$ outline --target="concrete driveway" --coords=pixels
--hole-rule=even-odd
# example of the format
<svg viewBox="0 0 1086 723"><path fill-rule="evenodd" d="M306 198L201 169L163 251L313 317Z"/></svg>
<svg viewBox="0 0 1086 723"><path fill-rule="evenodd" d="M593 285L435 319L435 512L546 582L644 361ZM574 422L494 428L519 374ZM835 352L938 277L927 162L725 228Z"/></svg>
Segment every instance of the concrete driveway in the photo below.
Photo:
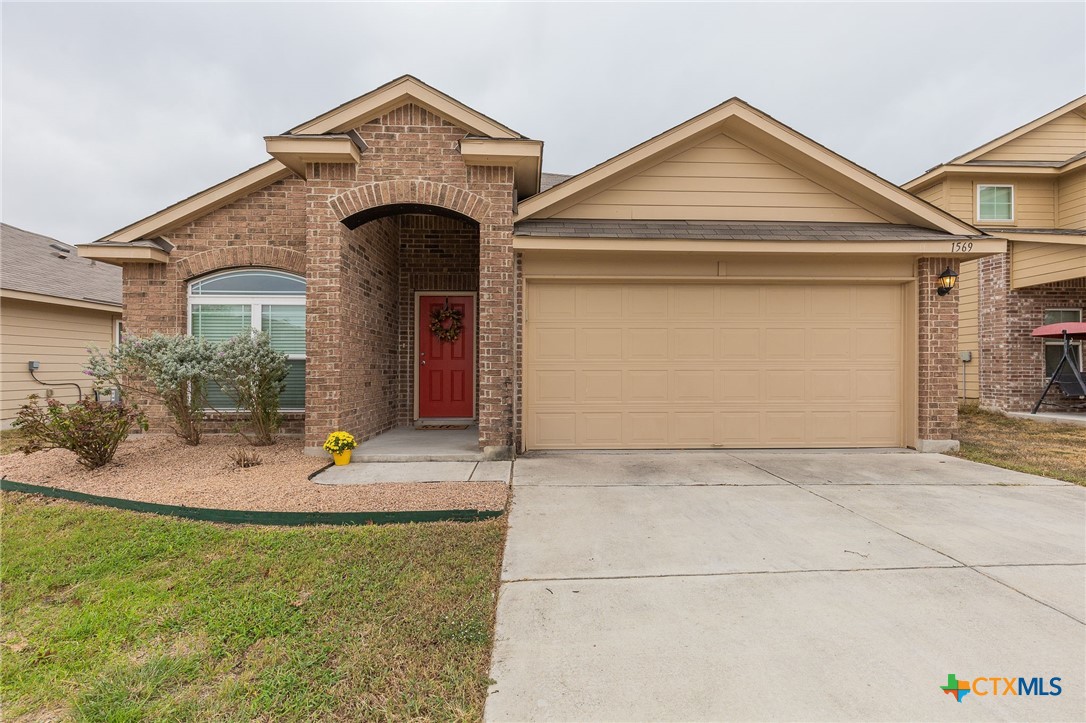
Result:
<svg viewBox="0 0 1086 723"><path fill-rule="evenodd" d="M515 464L513 505L502 576L487 718L494 721L685 720L1086 720L1086 488L937 455L901 453L756 451L629 454L567 454L520 458ZM1025 677L1062 678L1060 696L986 695L988 682L959 702L942 691L949 673L961 680Z"/></svg>

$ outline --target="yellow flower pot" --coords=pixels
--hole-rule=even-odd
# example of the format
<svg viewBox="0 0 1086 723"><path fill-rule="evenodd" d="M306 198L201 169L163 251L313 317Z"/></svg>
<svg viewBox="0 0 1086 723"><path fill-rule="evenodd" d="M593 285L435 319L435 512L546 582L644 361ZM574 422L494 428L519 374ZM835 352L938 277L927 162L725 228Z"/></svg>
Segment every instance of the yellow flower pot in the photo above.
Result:
<svg viewBox="0 0 1086 723"><path fill-rule="evenodd" d="M339 453L333 453L333 457L335 465L339 466L348 464L350 462L352 450L346 450Z"/></svg>

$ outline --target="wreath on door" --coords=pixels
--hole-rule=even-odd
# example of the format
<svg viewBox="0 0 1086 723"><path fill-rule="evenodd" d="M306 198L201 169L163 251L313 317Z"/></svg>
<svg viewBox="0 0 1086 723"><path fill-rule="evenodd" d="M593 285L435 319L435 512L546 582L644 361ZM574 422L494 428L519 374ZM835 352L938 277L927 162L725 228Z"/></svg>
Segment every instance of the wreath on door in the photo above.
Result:
<svg viewBox="0 0 1086 723"><path fill-rule="evenodd" d="M430 331L443 342L455 342L460 336L463 330L463 312L456 309L451 309L446 301L445 307L437 308L432 311L430 317Z"/></svg>

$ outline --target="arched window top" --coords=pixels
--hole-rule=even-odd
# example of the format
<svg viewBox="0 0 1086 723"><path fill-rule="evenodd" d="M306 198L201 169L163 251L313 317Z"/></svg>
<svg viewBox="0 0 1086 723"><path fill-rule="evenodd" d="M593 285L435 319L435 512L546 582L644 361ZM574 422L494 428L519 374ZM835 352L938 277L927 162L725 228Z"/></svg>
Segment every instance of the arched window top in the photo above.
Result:
<svg viewBox="0 0 1086 723"><path fill-rule="evenodd" d="M293 274L272 270L231 270L210 275L191 282L189 288L189 296L304 296L306 291L306 282L304 278Z"/></svg>

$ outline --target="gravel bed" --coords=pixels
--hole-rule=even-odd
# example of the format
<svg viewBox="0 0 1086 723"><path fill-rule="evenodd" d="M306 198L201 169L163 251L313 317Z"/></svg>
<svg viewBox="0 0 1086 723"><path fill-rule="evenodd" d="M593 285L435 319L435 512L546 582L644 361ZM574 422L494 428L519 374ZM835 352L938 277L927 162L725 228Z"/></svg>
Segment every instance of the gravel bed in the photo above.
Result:
<svg viewBox="0 0 1086 723"><path fill-rule="evenodd" d="M211 508L263 511L404 511L460 509L499 510L505 507L509 488L504 482L387 483L343 486L318 485L306 477L326 465L328 459L304 455L301 439L282 439L272 447L255 448L263 463L248 469L235 468L228 454L245 442L231 436L206 436L199 446L189 447L175 437L163 435L140 435L123 443L111 464L93 471L78 465L74 454L64 450L51 450L25 455L18 453L0 456L0 475L15 481L52 486L90 494L166 504Z"/></svg>

